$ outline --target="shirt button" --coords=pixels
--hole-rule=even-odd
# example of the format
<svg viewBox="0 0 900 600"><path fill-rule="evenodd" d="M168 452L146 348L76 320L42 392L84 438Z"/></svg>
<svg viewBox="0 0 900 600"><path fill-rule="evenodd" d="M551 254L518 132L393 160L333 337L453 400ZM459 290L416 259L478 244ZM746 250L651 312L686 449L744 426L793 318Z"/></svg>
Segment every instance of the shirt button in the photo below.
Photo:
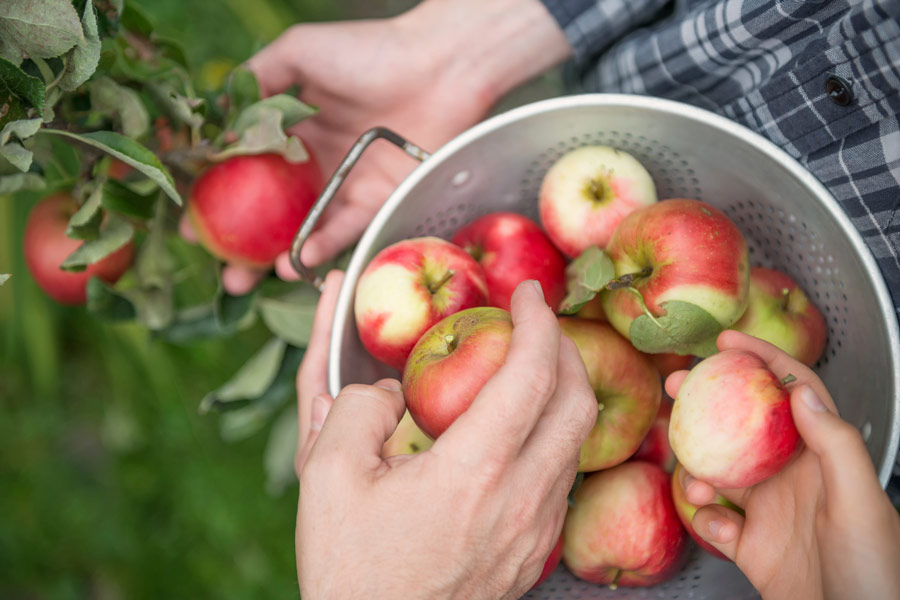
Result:
<svg viewBox="0 0 900 600"><path fill-rule="evenodd" d="M850 83L838 76L832 75L827 78L825 85L825 89L827 94L834 103L840 106L846 106L850 104L853 98Z"/></svg>

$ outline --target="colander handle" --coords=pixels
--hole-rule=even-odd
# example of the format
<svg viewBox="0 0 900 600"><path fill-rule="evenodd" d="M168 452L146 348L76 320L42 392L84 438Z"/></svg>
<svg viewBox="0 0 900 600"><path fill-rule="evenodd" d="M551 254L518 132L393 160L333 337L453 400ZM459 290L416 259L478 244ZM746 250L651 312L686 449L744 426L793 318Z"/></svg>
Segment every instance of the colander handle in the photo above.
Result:
<svg viewBox="0 0 900 600"><path fill-rule="evenodd" d="M421 161L425 160L431 155L391 130L383 127L374 127L366 132L357 140L330 179L319 197L308 213L292 242L289 255L292 266L302 279L311 283L321 290L323 285L323 279L312 270L304 265L300 259L302 247L313 230L323 212L335 195L349 173L367 147L377 139L384 139L394 144L411 156Z"/></svg>

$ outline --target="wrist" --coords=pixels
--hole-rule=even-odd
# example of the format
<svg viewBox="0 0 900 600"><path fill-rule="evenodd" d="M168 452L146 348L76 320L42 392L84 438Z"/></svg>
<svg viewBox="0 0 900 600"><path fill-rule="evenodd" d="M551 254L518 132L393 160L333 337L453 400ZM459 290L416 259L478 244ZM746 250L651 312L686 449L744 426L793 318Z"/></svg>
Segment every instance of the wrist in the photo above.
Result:
<svg viewBox="0 0 900 600"><path fill-rule="evenodd" d="M475 94L490 107L512 89L561 63L571 56L572 50L565 36L552 16L539 0L427 0L396 18L395 22L400 31L422 41L429 59L430 75L450 79L461 87L460 92Z"/></svg>

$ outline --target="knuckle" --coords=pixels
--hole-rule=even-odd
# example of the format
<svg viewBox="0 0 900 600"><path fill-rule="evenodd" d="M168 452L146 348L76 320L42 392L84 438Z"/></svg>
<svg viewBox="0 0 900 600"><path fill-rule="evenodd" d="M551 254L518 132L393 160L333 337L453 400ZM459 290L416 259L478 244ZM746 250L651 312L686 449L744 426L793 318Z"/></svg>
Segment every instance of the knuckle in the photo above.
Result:
<svg viewBox="0 0 900 600"><path fill-rule="evenodd" d="M529 391L536 397L545 398L551 395L555 391L557 384L557 376L556 371L551 365L545 364L533 365L529 371L527 377L527 383Z"/></svg>

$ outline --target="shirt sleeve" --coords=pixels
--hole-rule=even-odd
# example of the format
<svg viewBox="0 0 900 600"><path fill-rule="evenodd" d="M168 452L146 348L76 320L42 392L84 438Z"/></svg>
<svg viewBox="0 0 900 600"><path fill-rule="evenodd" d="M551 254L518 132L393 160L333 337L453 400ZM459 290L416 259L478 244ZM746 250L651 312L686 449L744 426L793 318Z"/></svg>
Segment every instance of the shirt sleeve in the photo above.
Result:
<svg viewBox="0 0 900 600"><path fill-rule="evenodd" d="M672 0L540 0L557 22L567 38L573 50L576 66L580 67L600 54L619 39L632 30L657 18L672 4Z"/></svg>

